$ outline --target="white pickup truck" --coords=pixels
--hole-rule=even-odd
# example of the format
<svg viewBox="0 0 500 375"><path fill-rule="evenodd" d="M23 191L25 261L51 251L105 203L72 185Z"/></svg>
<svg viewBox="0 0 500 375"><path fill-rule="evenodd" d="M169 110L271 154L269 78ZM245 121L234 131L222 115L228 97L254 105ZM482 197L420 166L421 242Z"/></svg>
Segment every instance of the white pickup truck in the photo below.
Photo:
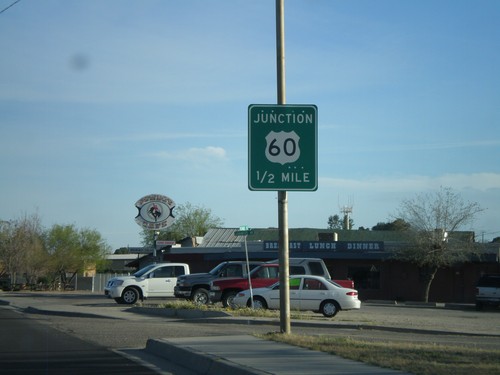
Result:
<svg viewBox="0 0 500 375"><path fill-rule="evenodd" d="M184 263L156 263L145 267L130 276L125 276L115 277L109 280L104 290L104 294L109 298L113 298L118 304L135 304L139 299L143 300L148 298L161 297L174 297L174 288L177 282L177 276L185 275L190 273L189 266Z"/></svg>

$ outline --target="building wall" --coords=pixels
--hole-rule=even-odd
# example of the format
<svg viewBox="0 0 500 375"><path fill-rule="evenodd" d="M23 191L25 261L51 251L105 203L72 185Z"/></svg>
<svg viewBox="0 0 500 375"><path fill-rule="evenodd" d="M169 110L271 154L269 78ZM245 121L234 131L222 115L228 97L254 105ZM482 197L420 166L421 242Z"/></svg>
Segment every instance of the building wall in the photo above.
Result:
<svg viewBox="0 0 500 375"><path fill-rule="evenodd" d="M333 259L331 253L327 252L323 253L311 253L310 257L317 257L323 259L333 279L350 279L354 281L361 300L421 301L422 287L419 268L414 265L393 260L373 259ZM497 261L488 263L466 263L453 267L438 270L430 290L429 301L436 302L475 303L475 285L481 273L500 273L500 265ZM201 253L163 254L165 261L189 263L192 273L207 272L221 262L227 260L245 260L245 253L238 252L212 253L208 247L205 252ZM268 261L277 258L277 254L273 252L250 253L250 259ZM297 256L304 257L304 255L291 254Z"/></svg>
<svg viewBox="0 0 500 375"><path fill-rule="evenodd" d="M355 260L349 259L345 260L329 259L323 258L333 279L344 279L348 278L353 280L362 300L420 301L423 287L420 277L420 269L414 265L392 260ZM439 269L432 283L429 295L429 301L438 302L475 303L475 285L481 274L488 273L500 273L500 264L495 262L489 263L465 263L454 267ZM379 279L378 283L371 283L357 277L353 270L365 268L374 270Z"/></svg>

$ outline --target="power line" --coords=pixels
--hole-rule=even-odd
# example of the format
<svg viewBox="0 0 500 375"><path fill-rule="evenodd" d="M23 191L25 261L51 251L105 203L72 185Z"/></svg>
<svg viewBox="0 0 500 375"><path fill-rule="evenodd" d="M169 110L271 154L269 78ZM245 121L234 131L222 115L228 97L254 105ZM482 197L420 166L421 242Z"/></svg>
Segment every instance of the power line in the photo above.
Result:
<svg viewBox="0 0 500 375"><path fill-rule="evenodd" d="M0 14L4 12L13 6L17 3L21 1L22 0L17 0L15 1L11 4L5 8L0 11Z"/></svg>

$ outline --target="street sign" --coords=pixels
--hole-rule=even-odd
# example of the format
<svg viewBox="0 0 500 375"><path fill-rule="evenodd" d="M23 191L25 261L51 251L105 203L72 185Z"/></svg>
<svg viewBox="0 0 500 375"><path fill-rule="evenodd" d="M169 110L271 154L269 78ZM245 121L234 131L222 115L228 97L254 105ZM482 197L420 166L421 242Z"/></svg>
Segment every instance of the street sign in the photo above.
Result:
<svg viewBox="0 0 500 375"><path fill-rule="evenodd" d="M234 232L234 235L237 236L243 236L250 235L254 234L254 231L250 229L248 230L239 230Z"/></svg>
<svg viewBox="0 0 500 375"><path fill-rule="evenodd" d="M255 104L248 107L248 149L249 155L248 178L249 190L316 191L318 186L317 165L317 107L313 105L261 105Z"/></svg>
<svg viewBox="0 0 500 375"><path fill-rule="evenodd" d="M239 236L244 236L254 234L254 231L247 226L246 225L244 226L240 226L239 230L235 231L234 234L234 235Z"/></svg>

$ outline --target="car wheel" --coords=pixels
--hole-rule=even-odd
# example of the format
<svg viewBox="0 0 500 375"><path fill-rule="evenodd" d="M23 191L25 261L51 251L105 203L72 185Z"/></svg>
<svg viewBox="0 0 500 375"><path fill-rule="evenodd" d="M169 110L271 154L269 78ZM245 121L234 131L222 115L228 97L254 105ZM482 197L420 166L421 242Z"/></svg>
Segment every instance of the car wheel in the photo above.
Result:
<svg viewBox="0 0 500 375"><path fill-rule="evenodd" d="M268 307L266 302L265 299L259 296L255 296L253 299L253 303L254 309L267 309ZM250 298L247 303L247 307L251 307L251 303Z"/></svg>
<svg viewBox="0 0 500 375"><path fill-rule="evenodd" d="M320 307L320 312L326 317L333 317L337 314L340 309L340 308L337 302L330 300L326 300L328 301L323 301Z"/></svg>
<svg viewBox="0 0 500 375"><path fill-rule="evenodd" d="M203 288L197 288L193 294L192 299L196 304L205 305L209 303L209 295L207 290Z"/></svg>
<svg viewBox="0 0 500 375"><path fill-rule="evenodd" d="M135 304L139 298L139 292L134 288L126 288L122 295L122 299L125 304Z"/></svg>
<svg viewBox="0 0 500 375"><path fill-rule="evenodd" d="M483 304L480 302L476 302L475 306L476 310L476 311L480 311L483 310Z"/></svg>
<svg viewBox="0 0 500 375"><path fill-rule="evenodd" d="M123 298L119 297L120 298L114 298L115 302L119 304L123 304L124 303Z"/></svg>
<svg viewBox="0 0 500 375"><path fill-rule="evenodd" d="M233 302L234 298L237 294L237 292L228 292L224 294L222 298L222 303L224 307L229 307L233 308L235 307Z"/></svg>

